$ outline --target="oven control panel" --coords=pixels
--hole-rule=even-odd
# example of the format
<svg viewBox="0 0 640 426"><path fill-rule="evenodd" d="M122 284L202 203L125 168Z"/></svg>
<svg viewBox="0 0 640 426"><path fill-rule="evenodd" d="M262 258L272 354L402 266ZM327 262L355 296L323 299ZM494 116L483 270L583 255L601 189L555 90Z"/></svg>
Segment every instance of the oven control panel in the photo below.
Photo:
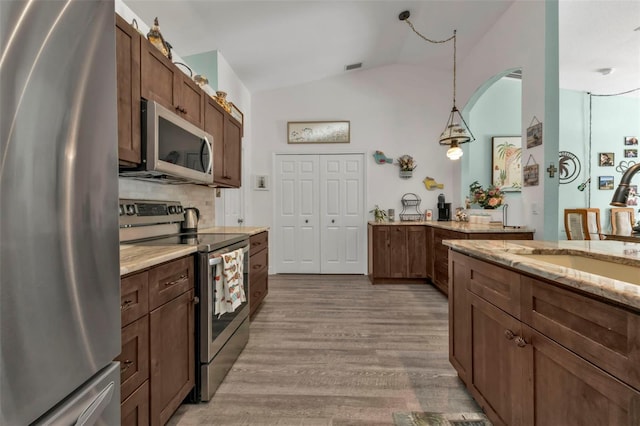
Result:
<svg viewBox="0 0 640 426"><path fill-rule="evenodd" d="M119 216L120 227L155 224L180 222L184 220L184 210L180 202L175 201L143 200L119 199Z"/></svg>

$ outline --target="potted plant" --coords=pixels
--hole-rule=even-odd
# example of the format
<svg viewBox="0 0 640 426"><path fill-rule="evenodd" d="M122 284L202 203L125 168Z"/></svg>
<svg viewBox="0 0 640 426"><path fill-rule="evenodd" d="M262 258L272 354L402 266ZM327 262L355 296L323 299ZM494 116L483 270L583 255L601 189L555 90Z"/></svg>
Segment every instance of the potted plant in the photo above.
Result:
<svg viewBox="0 0 640 426"><path fill-rule="evenodd" d="M387 212L384 210L380 209L378 205L375 205L374 209L373 209L369 212L374 214L374 215L375 222L379 222L378 223L386 221L387 217Z"/></svg>

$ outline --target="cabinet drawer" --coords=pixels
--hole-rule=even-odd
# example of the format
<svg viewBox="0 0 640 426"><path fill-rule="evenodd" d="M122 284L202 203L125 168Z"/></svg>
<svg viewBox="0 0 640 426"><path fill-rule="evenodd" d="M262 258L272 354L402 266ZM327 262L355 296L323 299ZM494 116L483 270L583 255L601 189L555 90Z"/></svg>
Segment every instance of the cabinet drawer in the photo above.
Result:
<svg viewBox="0 0 640 426"><path fill-rule="evenodd" d="M265 231L250 237L250 254L252 255L268 247L268 232Z"/></svg>
<svg viewBox="0 0 640 426"><path fill-rule="evenodd" d="M536 330L588 360L637 389L640 388L640 315L627 310L529 277L522 276L523 321L529 324Z"/></svg>
<svg viewBox="0 0 640 426"><path fill-rule="evenodd" d="M263 250L256 254L251 254L249 261L250 273L250 282L253 286L253 280L256 280L268 274L268 250Z"/></svg>
<svg viewBox="0 0 640 426"><path fill-rule="evenodd" d="M471 258L470 257L469 262L470 271L468 289L472 292L506 312L519 319L521 314L521 309L520 290L521 292L520 274L486 262Z"/></svg>
<svg viewBox="0 0 640 426"><path fill-rule="evenodd" d="M132 395L122 402L121 407L121 426L145 426L149 425L149 382L145 381Z"/></svg>
<svg viewBox="0 0 640 426"><path fill-rule="evenodd" d="M127 326L122 329L122 351L115 361L120 361L121 381L121 402L125 399L149 377L149 326L148 317L146 315L133 323Z"/></svg>
<svg viewBox="0 0 640 426"><path fill-rule="evenodd" d="M185 257L154 268L149 270L149 310L152 310L173 299L193 287L194 283L194 263L192 257Z"/></svg>
<svg viewBox="0 0 640 426"><path fill-rule="evenodd" d="M250 283L250 296L249 301L251 313L253 313L258 307L267 294L268 292L268 278L266 275L261 278Z"/></svg>
<svg viewBox="0 0 640 426"><path fill-rule="evenodd" d="M121 323L122 327L127 325L148 313L149 308L148 289L148 272L144 272L125 277L121 279Z"/></svg>

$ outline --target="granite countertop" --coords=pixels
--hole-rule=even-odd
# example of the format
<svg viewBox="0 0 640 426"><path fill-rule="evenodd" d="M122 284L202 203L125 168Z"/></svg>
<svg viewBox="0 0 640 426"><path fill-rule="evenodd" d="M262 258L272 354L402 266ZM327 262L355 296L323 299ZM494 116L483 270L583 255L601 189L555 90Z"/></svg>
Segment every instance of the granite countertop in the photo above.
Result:
<svg viewBox="0 0 640 426"><path fill-rule="evenodd" d="M521 256L530 254L553 255L578 255L638 268L638 277L640 277L640 244L615 241L598 240L590 241L541 241L469 240L444 240L443 243L454 250L477 258L494 262L537 276L638 309L640 309L640 285L585 272L577 269L557 265Z"/></svg>
<svg viewBox="0 0 640 426"><path fill-rule="evenodd" d="M254 227L246 226L239 226L235 227L225 226L218 226L214 227L199 229L199 232L208 233L237 233L246 234L250 236L269 230L269 227L265 226L258 226Z"/></svg>
<svg viewBox="0 0 640 426"><path fill-rule="evenodd" d="M407 221L381 222L369 221L368 223L375 226L386 225L402 225L411 226L422 225L454 231L466 233L518 233L535 232L534 229L526 227L511 227L503 228L501 224L481 224L465 222L449 221Z"/></svg>
<svg viewBox="0 0 640 426"><path fill-rule="evenodd" d="M120 244L120 276L125 275L169 261L195 253L198 247L179 245L151 246ZM264 226L260 227L253 227L243 226L241 227L214 227L199 229L199 232L208 233L239 234L245 234L251 236L268 230L269 228Z"/></svg>
<svg viewBox="0 0 640 426"><path fill-rule="evenodd" d="M192 246L179 245L159 246L120 245L120 276L138 271L172 260L195 253L198 247Z"/></svg>

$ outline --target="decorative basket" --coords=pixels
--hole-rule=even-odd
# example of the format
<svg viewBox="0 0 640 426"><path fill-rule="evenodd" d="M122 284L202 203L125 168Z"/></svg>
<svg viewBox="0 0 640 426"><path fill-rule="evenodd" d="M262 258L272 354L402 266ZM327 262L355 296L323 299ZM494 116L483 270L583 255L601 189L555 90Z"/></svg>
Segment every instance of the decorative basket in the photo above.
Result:
<svg viewBox="0 0 640 426"><path fill-rule="evenodd" d="M403 209L399 216L401 221L418 221L422 220L423 216L419 208L421 200L419 196L414 193L405 193L402 198L401 201ZM408 213L407 208L408 207L412 212Z"/></svg>

